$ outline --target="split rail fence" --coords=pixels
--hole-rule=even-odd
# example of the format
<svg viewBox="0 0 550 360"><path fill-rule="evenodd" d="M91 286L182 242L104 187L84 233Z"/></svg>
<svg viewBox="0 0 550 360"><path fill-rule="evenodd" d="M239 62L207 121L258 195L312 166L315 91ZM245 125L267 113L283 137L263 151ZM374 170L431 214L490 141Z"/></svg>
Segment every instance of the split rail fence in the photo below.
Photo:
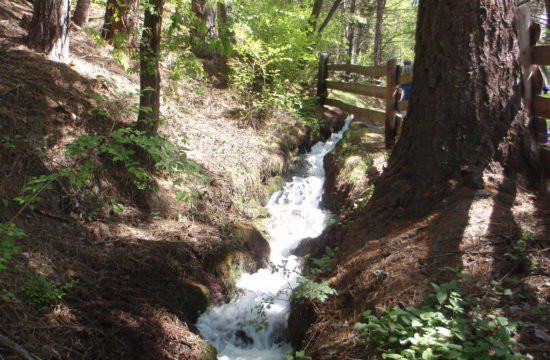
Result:
<svg viewBox="0 0 550 360"><path fill-rule="evenodd" d="M369 67L345 64L330 64L330 55L322 52L319 66L317 95L320 100L321 105L335 106L346 112L370 120L382 122L385 124L385 142L386 148L391 149L396 139L397 132L401 122L399 112L407 109L408 102L397 99L397 89L400 84L412 82L412 73L403 74L395 59L388 60L385 65ZM359 107L328 97L328 89L351 93L384 100L385 110L368 109ZM356 74L375 79L385 78L385 86L327 80L335 72L344 72L348 74Z"/></svg>
<svg viewBox="0 0 550 360"><path fill-rule="evenodd" d="M522 68L524 91L524 101L529 113L532 134L535 138L539 146L541 159L545 170L546 176L550 176L550 144L548 144L548 131L546 119L550 119L550 99L541 95L545 81L539 66L550 66L550 45L537 45L542 30L540 25L531 21L530 12L528 6L523 6L518 9L519 42L520 52L520 60Z"/></svg>
<svg viewBox="0 0 550 360"><path fill-rule="evenodd" d="M317 95L322 105L338 107L345 112L370 120L382 122L385 124L385 144L387 149L391 149L394 144L402 122L399 112L407 110L408 102L398 100L398 87L402 84L413 82L412 73L403 73L396 60L392 59L382 66L367 67L345 64L330 64L330 55L322 52L319 67ZM531 22L528 6L518 8L520 60L522 68L524 91L524 102L529 112L532 133L540 147L540 155L546 169L547 175L550 174L550 145L548 141L548 131L546 119L550 119L550 99L541 95L544 82L541 76L536 77L537 66L550 66L550 45L536 45L541 33L541 25ZM328 89L341 91L384 100L384 110L378 110L362 108L328 97ZM385 86L328 80L331 74L337 72L344 72L348 74L356 74L376 79L385 78Z"/></svg>

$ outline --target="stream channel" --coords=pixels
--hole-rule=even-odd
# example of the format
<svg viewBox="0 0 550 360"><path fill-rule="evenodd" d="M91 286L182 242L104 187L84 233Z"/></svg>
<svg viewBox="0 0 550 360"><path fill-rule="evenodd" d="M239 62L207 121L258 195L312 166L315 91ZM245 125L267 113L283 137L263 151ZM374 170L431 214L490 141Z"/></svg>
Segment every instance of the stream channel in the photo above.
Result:
<svg viewBox="0 0 550 360"><path fill-rule="evenodd" d="M264 221L271 249L270 268L260 270L253 274L244 273L237 283L237 295L228 303L209 308L198 320L197 326L202 336L212 343L218 350L218 360L280 360L292 353L292 348L285 338L288 317L290 309L290 291L297 286L301 270L300 259L290 253L303 239L316 237L320 235L333 218L330 212L320 208L325 179L324 158L342 138L352 119L348 118L340 132L332 134L326 142L318 142L312 147L311 152L300 156L301 164L300 169L284 184L282 189L272 196L267 206L270 216ZM257 310L262 308L265 316L263 323Z"/></svg>

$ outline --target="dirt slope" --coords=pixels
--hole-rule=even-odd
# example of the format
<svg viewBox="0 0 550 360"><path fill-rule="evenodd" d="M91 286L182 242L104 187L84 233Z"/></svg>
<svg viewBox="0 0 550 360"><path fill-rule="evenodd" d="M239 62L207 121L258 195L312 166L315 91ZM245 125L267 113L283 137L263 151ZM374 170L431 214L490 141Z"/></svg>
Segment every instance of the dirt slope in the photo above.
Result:
<svg viewBox="0 0 550 360"><path fill-rule="evenodd" d="M178 83L166 81L164 87L178 90L163 96L162 115L166 119L160 131L171 140L189 147L189 156L200 163L210 180L198 187L199 199L192 204L178 202L169 181L156 178L157 192L147 194L145 203L136 201L135 192L119 169L103 162L87 190L79 193L62 181L56 181L33 212L28 209L16 216L15 223L28 235L17 242L21 251L0 272L0 332L42 358L63 359L202 359L212 359L215 351L195 333L192 323L211 302L224 301L232 294L236 277L243 270L252 271L267 264L269 249L263 236L250 222L249 215L261 214L261 203L277 186L275 179L287 168L292 152L312 142L310 131L285 113L268 120L262 130L254 130L232 116L238 106L229 90L216 89L203 80L186 79ZM137 76L124 71L112 56L108 46L97 43L84 31L73 26L71 33L71 62L67 64L54 63L27 49L24 43L26 32L19 24L22 16L31 14L30 2L0 0L0 196L4 205L0 210L0 223L12 219L20 208L13 200L31 177L48 173L71 163L65 154L66 145L83 134L105 134L113 128L133 125L136 116L128 110L137 100ZM69 284L63 297L46 306L33 306L23 289L37 280L40 274L54 284ZM93 4L91 27L99 28L101 8ZM0 345L0 356L7 359L15 358L13 353ZM96 110L99 106L108 111L108 116L100 116Z"/></svg>
<svg viewBox="0 0 550 360"><path fill-rule="evenodd" d="M373 165L381 149L373 137L377 133L371 129L355 128L341 142L333 155L327 158L327 167L334 173L329 176L327 192L331 194L328 204L331 208L340 210L337 224L319 238L304 244L299 252L322 256L325 246L339 249L333 261L333 269L322 278L339 292L326 303L313 306L302 303L296 305L291 316L291 323L308 319L312 325L306 333L296 334L297 341L313 359L375 358L359 340L359 335L354 329L354 324L362 319L362 311L369 310L381 315L380 308L397 305L403 307L419 305L431 289L431 283L441 283L454 278L456 269L473 276L467 291L469 295L482 296L482 305L485 311L496 311L523 324L518 337L525 346L523 351L538 359L548 358L550 354L549 340L550 260L548 251L550 243L550 211L547 192L534 190L519 179L514 183L498 175L501 169L488 169L485 174L485 185L483 189L462 188L437 206L430 214L420 218L413 218L397 209L391 224L375 219L370 222L365 221L369 190L380 169ZM511 289L512 296L493 295L505 288Z"/></svg>

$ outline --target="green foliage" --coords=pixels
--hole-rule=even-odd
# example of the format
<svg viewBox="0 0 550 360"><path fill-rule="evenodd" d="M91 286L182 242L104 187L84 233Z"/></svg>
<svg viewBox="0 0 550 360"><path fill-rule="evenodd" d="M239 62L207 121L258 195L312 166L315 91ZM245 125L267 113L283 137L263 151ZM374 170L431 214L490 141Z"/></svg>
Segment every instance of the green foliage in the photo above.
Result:
<svg viewBox="0 0 550 360"><path fill-rule="evenodd" d="M90 179L95 168L94 163L89 159L91 154L95 154L96 158L107 157L114 163L121 163L130 175L132 175L138 188L145 188L152 176L141 164L136 155L137 148L145 151L154 162L154 168L162 174L175 176L174 184L179 185L184 183L204 181L205 177L200 172L201 168L198 164L188 159L186 153L186 148L175 145L158 136L147 136L144 131L140 131L132 128L121 128L113 131L106 135L99 135L83 136L67 146L67 155L77 161L79 171L63 173L71 183L80 187L85 181ZM178 199L191 199L196 192L192 187L185 191L181 191L177 194ZM182 193L191 195L186 198Z"/></svg>
<svg viewBox="0 0 550 360"><path fill-rule="evenodd" d="M238 91L243 108L243 116L253 126L257 125L266 114L274 109L285 109L299 114L308 98L301 94L303 91L302 84L307 84L313 81L317 65L317 55L314 49L317 38L308 31L308 18L311 10L307 4L280 0L254 2L244 1L235 1L232 23L232 30L235 37L234 52L239 55L229 61L231 69L230 81L233 87ZM308 116L305 121L311 120Z"/></svg>
<svg viewBox="0 0 550 360"><path fill-rule="evenodd" d="M331 268L333 261L335 255L339 248L337 247L333 249L329 246L326 246L324 250L325 250L323 256L320 258L311 258L310 255L307 255L303 258L308 261L308 266L306 267L305 272L306 276L316 275L328 272Z"/></svg>
<svg viewBox="0 0 550 360"><path fill-rule="evenodd" d="M312 300L317 300L321 302L325 302L329 297L333 295L337 295L337 291L333 288L326 282L319 282L313 281L305 277L299 277L298 280L298 286L296 290L292 293L292 298L304 298Z"/></svg>
<svg viewBox="0 0 550 360"><path fill-rule="evenodd" d="M526 249L527 243L533 240L533 235L531 231L525 229L521 229L521 234L519 238L515 243L511 252L506 253L505 256L514 261L516 261L526 254L527 248Z"/></svg>
<svg viewBox="0 0 550 360"><path fill-rule="evenodd" d="M424 304L418 308L409 307L404 309L398 306L384 310L380 318L368 311L363 314L365 321L356 324L356 329L360 334L363 341L373 353L380 354L385 359L487 359L491 358L508 359L519 359L524 358L517 352L519 345L515 339L516 324L510 323L507 318L495 313L484 315L477 305L478 299L463 296L456 280L439 285L432 284L434 292Z"/></svg>
<svg viewBox="0 0 550 360"><path fill-rule="evenodd" d="M53 282L44 276L41 275L36 278L28 281L22 290L23 294L33 306L40 307L50 305L57 301L61 300L65 296L67 291L76 285L79 281L75 280L62 284Z"/></svg>
<svg viewBox="0 0 550 360"><path fill-rule="evenodd" d="M295 355L289 355L285 357L285 360L312 360L312 357L305 355L305 353L302 349L301 351L297 351L293 354Z"/></svg>
<svg viewBox="0 0 550 360"><path fill-rule="evenodd" d="M3 264L10 260L14 254L20 250L16 244L15 241L24 237L25 235L24 231L16 226L16 225L10 222L8 223L0 223L0 270L4 270L8 268Z"/></svg>
<svg viewBox="0 0 550 360"><path fill-rule="evenodd" d="M13 292L7 291L2 291L4 292L0 295L0 299L3 301L8 303L13 301L15 299L15 295Z"/></svg>

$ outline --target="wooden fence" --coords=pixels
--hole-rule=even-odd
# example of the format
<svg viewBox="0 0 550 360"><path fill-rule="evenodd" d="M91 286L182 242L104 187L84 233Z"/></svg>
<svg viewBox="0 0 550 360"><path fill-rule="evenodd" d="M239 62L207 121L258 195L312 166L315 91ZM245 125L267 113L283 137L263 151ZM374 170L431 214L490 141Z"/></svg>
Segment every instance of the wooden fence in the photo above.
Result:
<svg viewBox="0 0 550 360"><path fill-rule="evenodd" d="M392 149L401 124L400 112L407 110L408 102L397 99L397 90L399 85L412 82L412 73L403 74L395 59L389 60L385 66L366 67L354 65L329 64L329 54L323 53L320 60L317 93L321 104L338 107L344 111L371 120L385 122L385 148ZM550 98L541 96L543 82L541 75L536 77L537 71L541 71L537 66L550 66L550 45L539 46L535 45L540 37L541 29L540 25L531 22L528 6L518 8L520 60L522 68L524 91L524 101L529 113L532 133L540 147L540 154L548 174L550 174L550 145L548 141L548 131L546 119L550 119ZM383 99L385 103L385 110L376 110L357 107L328 97L328 89L338 90L359 95ZM343 72L357 74L373 78L385 78L386 86L369 85L327 80L332 72Z"/></svg>
<svg viewBox="0 0 550 360"><path fill-rule="evenodd" d="M530 16L528 6L518 8L519 43L520 51L520 60L522 68L524 91L524 100L531 119L531 127L532 133L539 145L541 159L545 168L546 175L550 175L550 144L547 143L547 135L548 131L547 126L546 119L550 118L550 98L543 97L541 94L543 89L544 81L539 66L550 65L550 45L545 45L541 46L536 44L540 36L542 30L540 25L532 22Z"/></svg>
<svg viewBox="0 0 550 360"><path fill-rule="evenodd" d="M407 107L407 102L401 102L396 98L398 85L412 81L412 74L402 74L400 67L395 59L388 60L385 65L381 66L366 67L362 66L345 64L329 64L330 56L328 53L322 53L319 66L317 96L319 97L321 105L325 105L337 107L348 113L370 120L382 122L385 124L385 142L386 148L391 149L395 141L400 123L399 111L404 111ZM339 100L328 98L328 89L336 90L380 99L384 100L385 110L378 110L362 108L348 104ZM331 81L327 80L332 72L344 72L348 74L358 74L366 77L375 78L385 78L386 86L371 85L337 81Z"/></svg>

